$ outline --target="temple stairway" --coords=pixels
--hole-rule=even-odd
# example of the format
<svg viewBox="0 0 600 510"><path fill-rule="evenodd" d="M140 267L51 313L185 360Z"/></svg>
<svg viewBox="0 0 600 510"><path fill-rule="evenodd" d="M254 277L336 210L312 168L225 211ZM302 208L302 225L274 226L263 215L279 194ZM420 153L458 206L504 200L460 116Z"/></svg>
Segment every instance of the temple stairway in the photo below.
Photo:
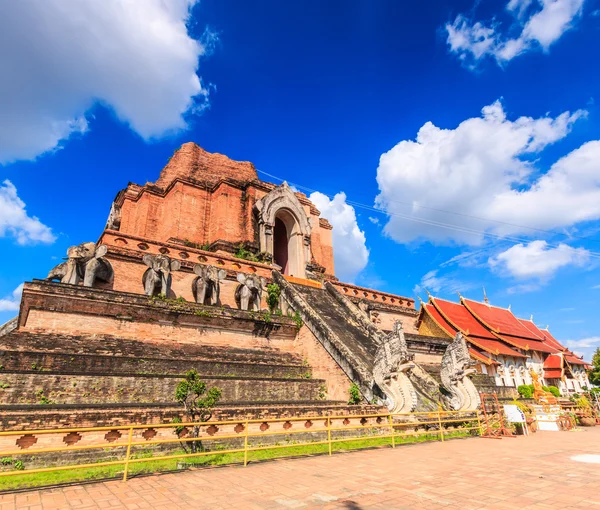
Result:
<svg viewBox="0 0 600 510"><path fill-rule="evenodd" d="M298 311L307 326L341 367L349 378L359 386L363 395L368 401L372 402L383 396L373 382L373 372L375 355L384 333L368 320L361 311L330 284L326 282L322 288L287 282L280 273L274 271L273 278L282 287L282 295L289 307ZM407 374L417 394L418 408L424 410L437 408L437 382L431 378L427 371L417 365Z"/></svg>

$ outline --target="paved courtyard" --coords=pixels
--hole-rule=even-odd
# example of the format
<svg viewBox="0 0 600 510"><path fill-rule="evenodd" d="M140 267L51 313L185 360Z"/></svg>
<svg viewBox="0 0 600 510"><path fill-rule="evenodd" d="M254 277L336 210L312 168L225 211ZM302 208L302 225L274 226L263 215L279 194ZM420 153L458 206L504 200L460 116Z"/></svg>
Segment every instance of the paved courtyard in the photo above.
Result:
<svg viewBox="0 0 600 510"><path fill-rule="evenodd" d="M600 427L579 431L558 433L540 432L529 437L498 440L477 438L356 452L324 456L281 460L250 465L199 470L131 479L127 484L117 481L0 496L0 510L19 509L169 509L311 509L402 509L406 508L489 509L600 509Z"/></svg>

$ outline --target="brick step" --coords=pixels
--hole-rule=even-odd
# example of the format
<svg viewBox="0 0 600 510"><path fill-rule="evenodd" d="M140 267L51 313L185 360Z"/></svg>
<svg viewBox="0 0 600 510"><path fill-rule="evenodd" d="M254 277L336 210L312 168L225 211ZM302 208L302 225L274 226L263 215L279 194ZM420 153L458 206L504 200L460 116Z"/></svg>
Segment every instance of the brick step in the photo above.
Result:
<svg viewBox="0 0 600 510"><path fill-rule="evenodd" d="M269 355L267 364L261 352L246 353L244 360L225 354L220 358L209 360L190 357L180 358L143 358L109 355L51 353L20 351L0 351L0 364L5 372L46 372L72 374L102 374L117 375L121 374L138 375L145 374L168 375L180 375L191 369L195 369L204 376L225 376L271 378L310 378L310 368L304 364L289 364L290 356L281 356L282 360L278 360L274 354Z"/></svg>
<svg viewBox="0 0 600 510"><path fill-rule="evenodd" d="M210 361L247 361L250 357L255 363L301 365L303 362L300 356L271 347L265 346L258 348L239 348L234 345L226 346L186 344L171 341L167 337L163 340L132 340L109 335L84 335L78 336L55 334L47 334L18 330L0 338L0 350L13 351L39 352L72 355L76 354L91 355L119 356L143 359L150 358L158 358L183 359L192 358Z"/></svg>
<svg viewBox="0 0 600 510"><path fill-rule="evenodd" d="M0 391L0 404L28 404L48 402L54 402L58 404L115 403L163 403L174 402L175 388L182 377L171 375L94 375L58 374L46 372L23 373L5 372L0 376L3 387ZM314 379L217 378L213 376L202 379L209 387L216 386L222 390L222 403L235 402L297 401L318 400L325 380Z"/></svg>

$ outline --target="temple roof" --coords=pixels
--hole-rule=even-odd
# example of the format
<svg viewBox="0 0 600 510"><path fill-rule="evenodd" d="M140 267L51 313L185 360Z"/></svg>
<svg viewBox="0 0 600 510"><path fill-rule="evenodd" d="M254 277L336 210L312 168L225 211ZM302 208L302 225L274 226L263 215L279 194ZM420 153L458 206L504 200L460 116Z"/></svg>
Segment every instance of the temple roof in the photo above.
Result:
<svg viewBox="0 0 600 510"><path fill-rule="evenodd" d="M499 334L539 341L543 341L543 336L535 333L531 330L525 327L510 310L493 306L485 303L481 303L467 299L461 297L461 301L473 314L476 317L494 331Z"/></svg>
<svg viewBox="0 0 600 510"><path fill-rule="evenodd" d="M430 303L424 304L423 307L437 325L445 331L450 337L454 337L459 330L464 335L468 343L484 351L497 355L502 355L525 358L525 356L512 349L502 342L497 339L483 328L479 329L475 320L471 317L475 324L466 322L466 316L462 315L461 309L467 311L460 305L442 300L431 298L438 306L441 302L444 309L444 315L441 314L437 307ZM483 336L477 336L467 328L463 329L457 327L458 324L449 321L447 317L448 312L452 316L453 320L458 318L458 320L465 319L465 323L461 325L469 325L478 333Z"/></svg>
<svg viewBox="0 0 600 510"><path fill-rule="evenodd" d="M155 184L164 189L177 178L214 185L223 179L231 179L239 181L252 181L258 179L255 167L252 163L233 160L224 155L217 153L209 153L193 142L189 142L182 145L173 155L167 164L162 170L159 178Z"/></svg>
<svg viewBox="0 0 600 510"><path fill-rule="evenodd" d="M461 331L465 335L491 339L496 340L496 337L478 322L468 310L463 305L440 299L431 297L430 302L441 315L457 329Z"/></svg>

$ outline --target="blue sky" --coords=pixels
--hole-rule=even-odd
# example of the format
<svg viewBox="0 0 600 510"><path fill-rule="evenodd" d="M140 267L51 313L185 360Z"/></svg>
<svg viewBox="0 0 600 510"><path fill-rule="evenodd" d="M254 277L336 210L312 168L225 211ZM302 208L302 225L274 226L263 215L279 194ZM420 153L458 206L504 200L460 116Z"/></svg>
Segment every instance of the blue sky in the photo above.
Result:
<svg viewBox="0 0 600 510"><path fill-rule="evenodd" d="M72 244L99 238L113 198L129 182L153 182L172 153L183 142L194 141L207 150L254 163L259 170L289 181L308 193L334 225L337 274L347 280L407 296L427 298L425 289L443 298L458 299L456 292L481 300L483 285L492 303L533 319L587 358L600 341L600 319L595 307L600 293L600 70L596 53L600 40L600 0L530 0L427 2L309 0L304 2L205 0L79 2L75 0L21 1L0 5L0 58L4 76L0 89L0 233L5 262L0 277L0 322L14 316L20 283L46 275Z"/></svg>

